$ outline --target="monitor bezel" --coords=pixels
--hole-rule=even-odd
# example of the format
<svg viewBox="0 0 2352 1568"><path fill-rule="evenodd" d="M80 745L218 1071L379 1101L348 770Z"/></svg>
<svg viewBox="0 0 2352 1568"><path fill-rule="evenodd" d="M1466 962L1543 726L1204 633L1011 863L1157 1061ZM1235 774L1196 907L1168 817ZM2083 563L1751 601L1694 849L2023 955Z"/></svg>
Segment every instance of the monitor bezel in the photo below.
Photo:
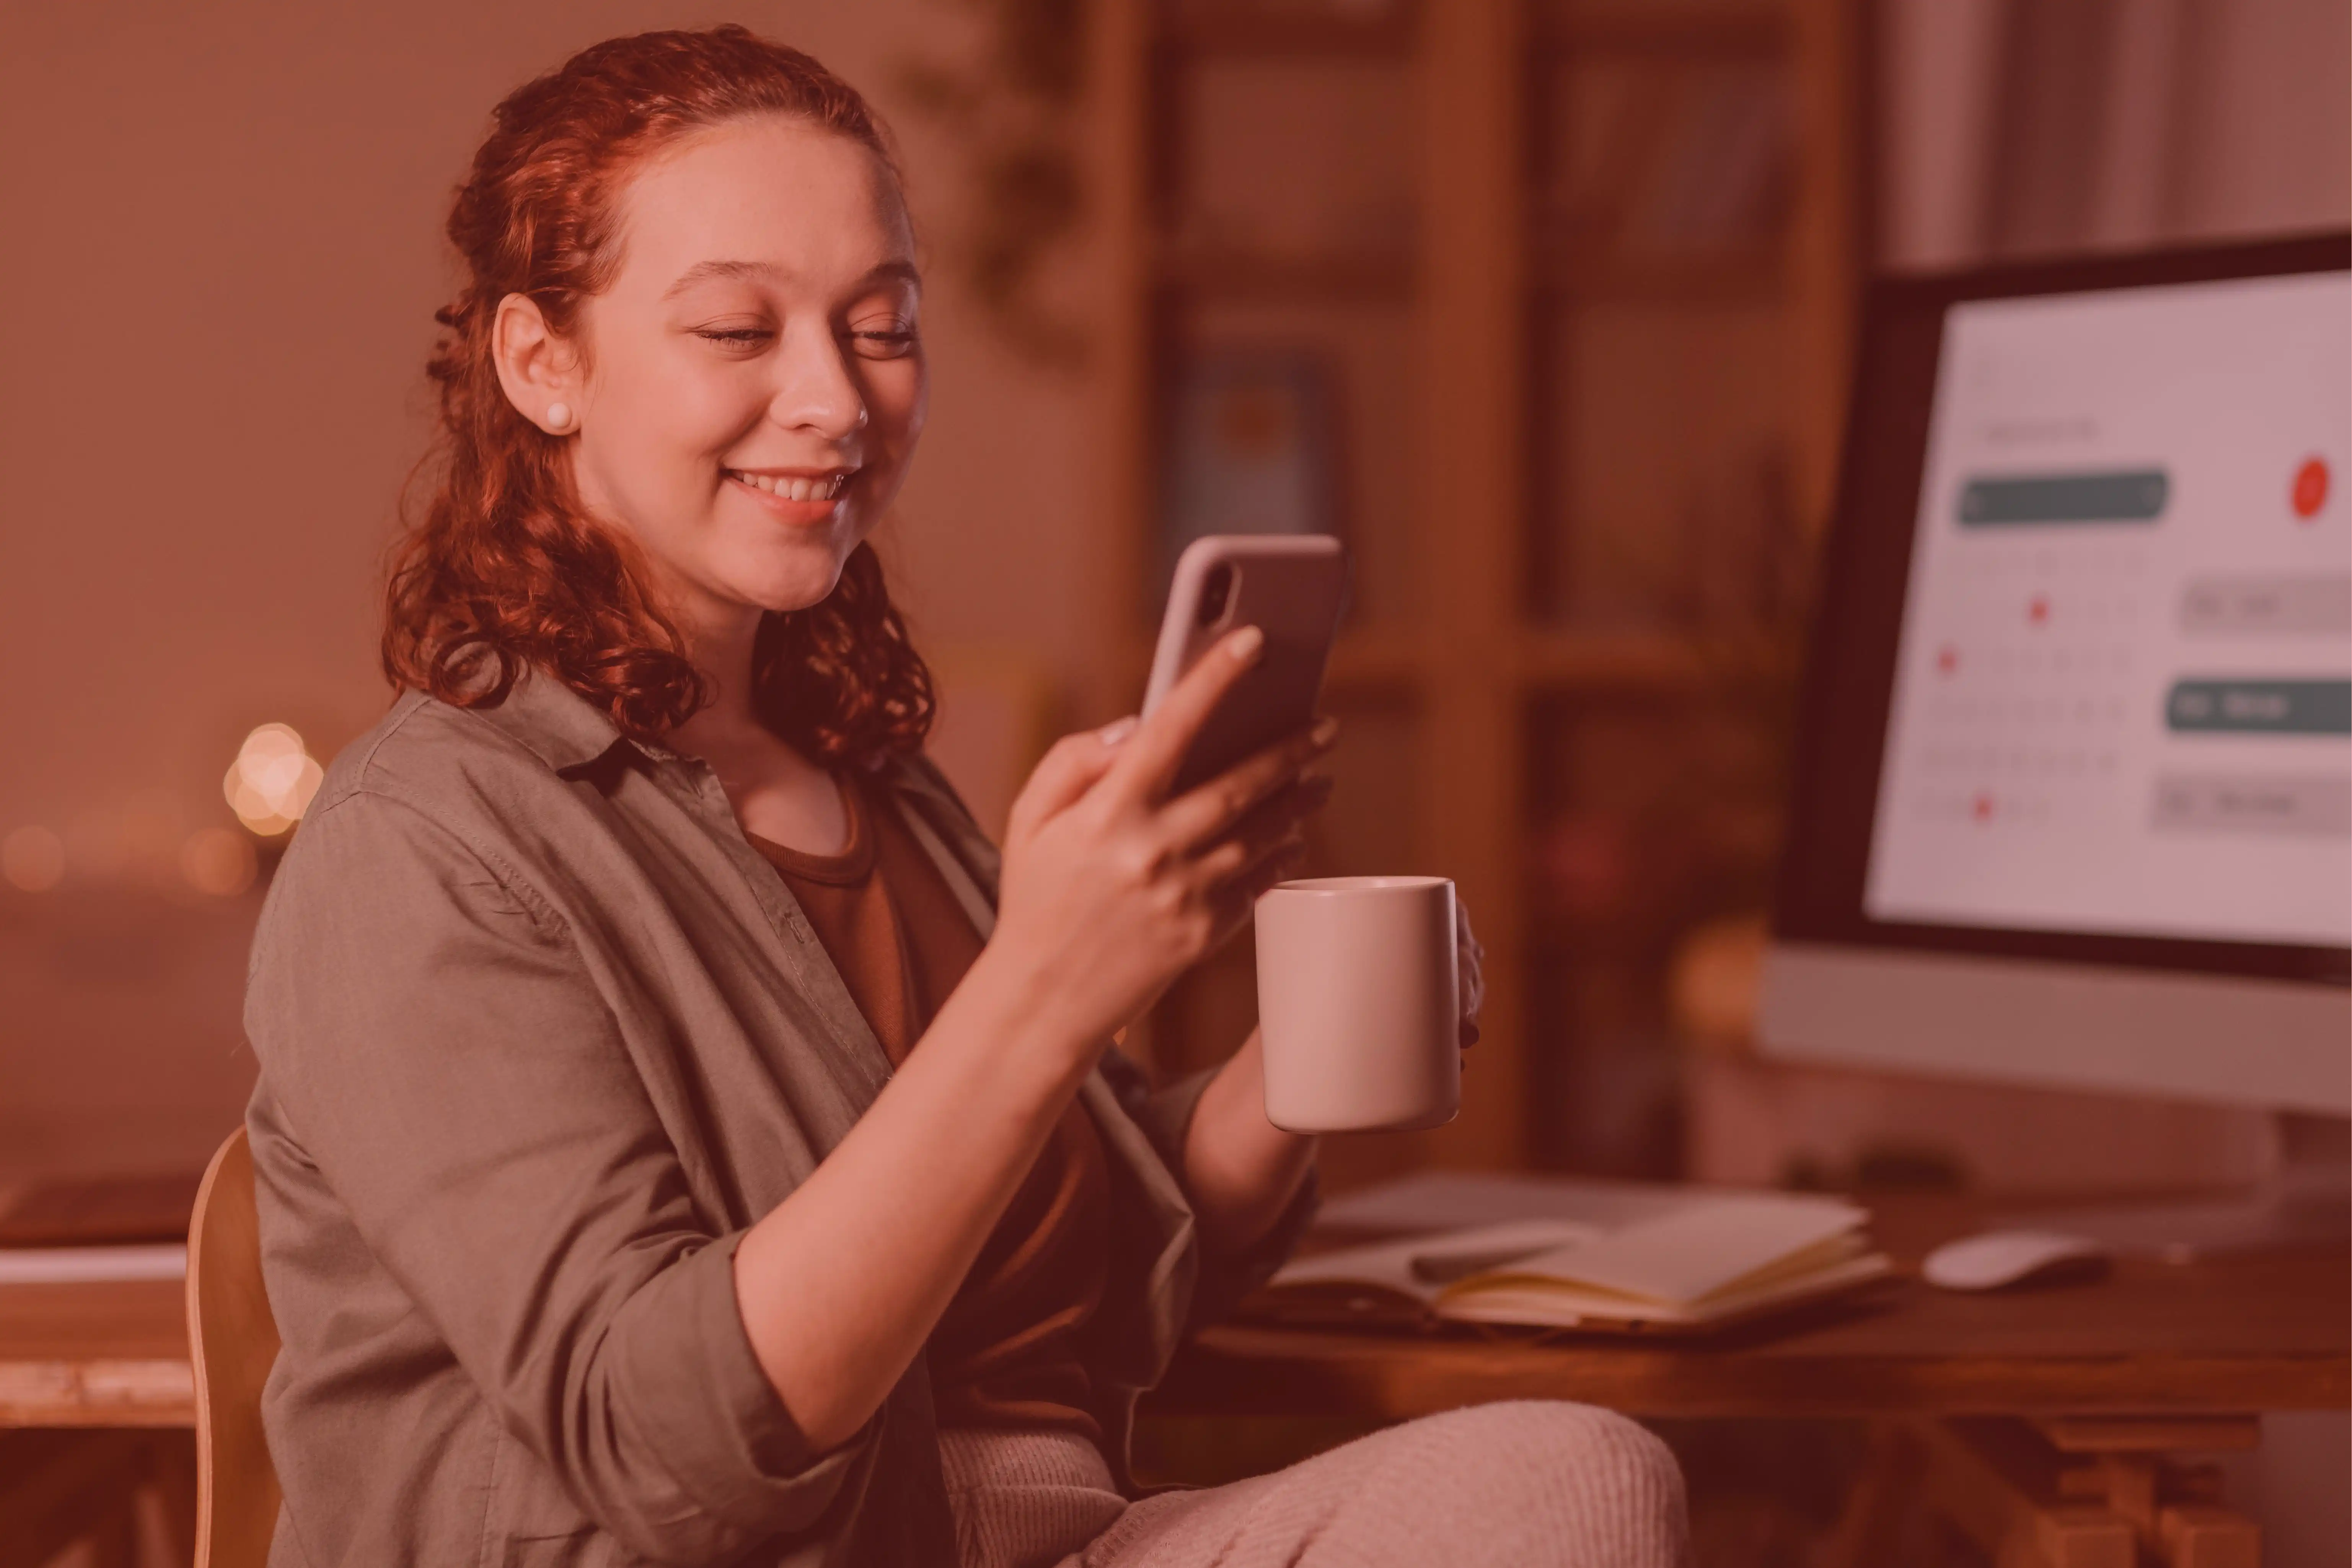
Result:
<svg viewBox="0 0 2352 1568"><path fill-rule="evenodd" d="M1790 828L1774 900L1777 940L1844 947L2000 956L2074 965L2193 971L2343 987L2352 984L2352 949L2336 946L1877 921L1862 902L1876 809L1945 313L1962 302L2352 270L2352 232L2122 256L2094 256L1935 274L1888 275L1874 281L1865 294L1835 506L1826 538L1800 705ZM1885 497L1900 493L1906 503L1891 509Z"/></svg>

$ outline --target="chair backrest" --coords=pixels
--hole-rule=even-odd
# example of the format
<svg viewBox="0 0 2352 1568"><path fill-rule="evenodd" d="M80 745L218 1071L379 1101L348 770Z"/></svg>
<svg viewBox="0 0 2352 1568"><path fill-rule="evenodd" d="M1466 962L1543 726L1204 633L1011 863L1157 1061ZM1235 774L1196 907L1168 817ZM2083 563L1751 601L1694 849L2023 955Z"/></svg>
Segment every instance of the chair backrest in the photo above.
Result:
<svg viewBox="0 0 2352 1568"><path fill-rule="evenodd" d="M186 1303L196 1400L198 1476L195 1568L265 1568L279 1506L280 1489L264 1437L261 1416L262 1390L281 1343L262 1281L254 1169L247 1132L240 1126L215 1153L200 1186L191 1223L186 1284Z"/></svg>

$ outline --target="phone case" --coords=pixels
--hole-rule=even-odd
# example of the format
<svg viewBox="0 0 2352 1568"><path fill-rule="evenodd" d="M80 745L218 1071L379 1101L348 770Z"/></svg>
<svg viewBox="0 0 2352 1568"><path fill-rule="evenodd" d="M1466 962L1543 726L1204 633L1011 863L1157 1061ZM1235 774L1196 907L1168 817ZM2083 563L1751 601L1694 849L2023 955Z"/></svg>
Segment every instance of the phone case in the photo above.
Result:
<svg viewBox="0 0 2352 1568"><path fill-rule="evenodd" d="M1261 536L1218 535L1197 538L1177 562L1143 706L1149 716L1197 658L1226 632L1244 625L1257 625L1266 638L1265 653L1226 696L1201 730L1175 781L1178 793L1207 779L1311 723L1348 589L1349 561L1339 539L1323 535ZM1225 602L1214 616L1202 619L1203 594L1221 568L1234 572Z"/></svg>

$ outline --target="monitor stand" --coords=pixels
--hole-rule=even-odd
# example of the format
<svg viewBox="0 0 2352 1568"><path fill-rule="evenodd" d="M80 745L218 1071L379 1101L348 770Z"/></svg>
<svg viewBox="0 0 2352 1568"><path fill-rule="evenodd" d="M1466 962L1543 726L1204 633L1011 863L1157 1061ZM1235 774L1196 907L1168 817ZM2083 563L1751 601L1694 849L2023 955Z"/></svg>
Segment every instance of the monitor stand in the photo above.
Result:
<svg viewBox="0 0 2352 1568"><path fill-rule="evenodd" d="M2166 1205L2131 1204L2034 1213L2019 1223L2084 1237L2125 1253L2152 1255L2179 1262L2215 1255L2301 1246L2344 1245L2352 1239L2352 1123L2341 1118L2281 1112L2277 1119L2279 1158L2272 1176L2246 1197Z"/></svg>

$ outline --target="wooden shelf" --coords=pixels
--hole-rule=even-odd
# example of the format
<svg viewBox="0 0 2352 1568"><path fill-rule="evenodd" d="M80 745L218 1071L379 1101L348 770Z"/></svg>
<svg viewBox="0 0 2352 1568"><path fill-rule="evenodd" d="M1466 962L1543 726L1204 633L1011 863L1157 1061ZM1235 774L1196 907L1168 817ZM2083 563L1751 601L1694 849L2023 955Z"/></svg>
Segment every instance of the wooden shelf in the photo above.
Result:
<svg viewBox="0 0 2352 1568"><path fill-rule="evenodd" d="M1570 16L1549 20L1535 30L1537 48L1550 54L1626 53L1664 55L1682 61L1696 58L1745 58L1784 53L1795 45L1798 34L1785 8L1775 5L1728 6L1720 10L1678 9L1664 4L1580 8Z"/></svg>
<svg viewBox="0 0 2352 1568"><path fill-rule="evenodd" d="M1794 654L1783 642L1758 635L1723 634L1702 636L1665 631L1598 631L1538 627L1502 631L1502 635L1470 652L1529 697L1578 693L1706 694L1782 682L1794 673ZM1425 637L1401 631L1370 630L1344 634L1334 651L1327 684L1335 694L1419 687L1442 677L1462 651L1458 643L1448 653Z"/></svg>
<svg viewBox="0 0 2352 1568"><path fill-rule="evenodd" d="M1516 672L1524 691L1530 696L1606 690L1696 695L1711 691L1734 690L1785 678L1792 664L1785 645L1764 638L1732 634L1700 636L1668 632L1598 632L1539 629L1521 634Z"/></svg>
<svg viewBox="0 0 2352 1568"><path fill-rule="evenodd" d="M1667 633L1533 631L1519 636L1515 672L1524 690L1533 693L1612 688L1621 690L1689 690L1701 685L1708 666L1690 641Z"/></svg>
<svg viewBox="0 0 2352 1568"><path fill-rule="evenodd" d="M1164 291L1194 298L1257 302L1328 302L1408 304L1416 286L1410 256L1306 256L1191 252L1170 246L1158 256L1157 282Z"/></svg>
<svg viewBox="0 0 2352 1568"><path fill-rule="evenodd" d="M1203 7L1190 16L1177 16L1165 22L1158 41L1162 48L1185 57L1318 59L1333 58L1410 58L1412 44L1412 19L1406 7L1397 6L1393 15L1360 20L1335 16L1267 14L1255 9Z"/></svg>
<svg viewBox="0 0 2352 1568"><path fill-rule="evenodd" d="M1353 805L1395 864L1444 870L1476 910L1488 951L1487 1054L1456 1123L1436 1134L1349 1145L1369 1171L1423 1163L1508 1166L1527 1161L1552 1082L1536 1069L1558 1045L1529 1014L1538 926L1527 904L1533 719L1551 699L1622 701L1673 727L1694 706L1771 714L1747 695L1784 688L1796 659L1785 638L1540 623L1528 614L1530 530L1551 498L1538 471L1561 432L1529 416L1591 419L1591 402L1549 407L1533 361L1560 308L1618 300L1683 310L1644 402L1610 411L1613 441L1633 420L1675 434L1656 449L1706 460L1708 440L1753 439L1717 413L1685 412L1658 390L1713 373L1706 334L1721 327L1757 339L1746 306L1786 319L1790 362L1726 390L1727 400L1765 385L1788 411L1796 508L1806 518L1824 508L1842 418L1858 248L1853 138L1861 0L1754 0L1706 5L1645 0L1562 5L1540 0L1400 0L1394 13L1359 23L1291 5L1106 0L1094 39L1104 105L1102 226L1116 305L1106 338L1105 512L1117 522L1114 579L1133 600L1108 624L1101 665L1128 695L1139 688L1158 603L1144 604L1160 494L1157 431L1186 311L1203 304L1249 303L1247 318L1270 333L1317 327L1320 307L1377 307L1383 353L1401 349L1410 371L1387 382L1360 438L1412 442L1401 526L1378 534L1391 581L1411 575L1412 619L1352 624L1335 651L1328 682L1334 706L1372 710ZM1171 225L1163 185L1188 101L1181 73L1209 59L1394 62L1411 74L1408 254L1250 255ZM1538 94L1598 92L1580 67L1598 57L1666 77L1725 67L1785 73L1792 100L1793 180L1785 213L1764 237L1713 256L1629 259L1573 243L1559 211L1533 204L1538 135L1550 135ZM1155 1060L1170 1067L1208 1060L1246 1004L1223 971L1153 1022ZM1580 528L1622 503L1604 489L1580 503ZM1285 178L1271 162L1223 169L1223 178ZM1260 189L1255 201L1306 200Z"/></svg>
<svg viewBox="0 0 2352 1568"><path fill-rule="evenodd" d="M1327 688L1336 695L1381 695L1417 687L1426 666L1425 652L1420 641L1411 635L1380 629L1345 632L1335 648L1327 674Z"/></svg>
<svg viewBox="0 0 2352 1568"><path fill-rule="evenodd" d="M1550 256L1539 259L1533 285L1538 294L1557 299L1769 303L1782 298L1789 286L1785 245L1773 244L1717 256L1638 259L1575 260L1559 253L1569 247L1558 246Z"/></svg>

